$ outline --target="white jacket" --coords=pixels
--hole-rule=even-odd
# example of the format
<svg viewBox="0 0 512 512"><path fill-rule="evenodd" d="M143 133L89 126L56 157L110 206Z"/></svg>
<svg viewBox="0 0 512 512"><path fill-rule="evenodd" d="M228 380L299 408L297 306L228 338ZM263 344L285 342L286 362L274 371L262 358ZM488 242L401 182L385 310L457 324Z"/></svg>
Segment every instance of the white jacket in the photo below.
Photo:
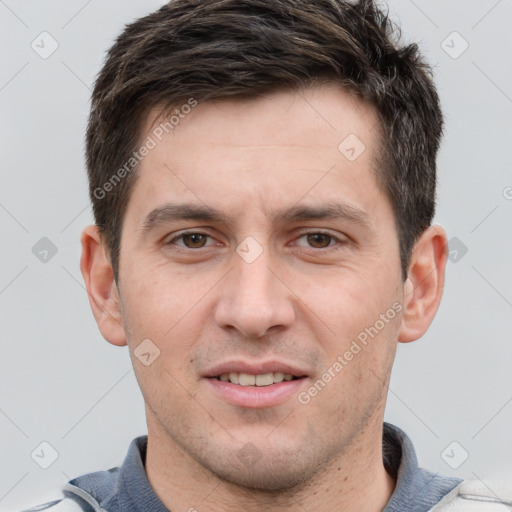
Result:
<svg viewBox="0 0 512 512"><path fill-rule="evenodd" d="M512 474L507 478L494 479L487 482L479 480L470 480L462 482L447 495L437 505L432 508L430 512L512 512ZM61 501L46 508L45 505L31 509L30 512L83 512L87 510L98 512L110 512L100 507L94 499L87 499L89 508L85 508L85 503L82 505L70 498L66 498Z"/></svg>
<svg viewBox="0 0 512 512"><path fill-rule="evenodd" d="M440 501L437 505L432 508L430 512L512 512L512 474L509 475L490 479L486 481L478 480L468 480L463 482L456 487Z"/></svg>

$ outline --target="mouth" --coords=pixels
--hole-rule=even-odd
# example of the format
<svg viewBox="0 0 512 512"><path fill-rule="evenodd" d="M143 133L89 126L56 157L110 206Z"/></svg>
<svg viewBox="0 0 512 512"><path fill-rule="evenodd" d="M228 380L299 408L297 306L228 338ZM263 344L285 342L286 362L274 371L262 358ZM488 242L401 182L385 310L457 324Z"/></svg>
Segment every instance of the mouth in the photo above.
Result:
<svg viewBox="0 0 512 512"><path fill-rule="evenodd" d="M225 372L214 378L220 381L225 382L230 382L230 383L242 386L248 386L263 387L268 386L286 381L290 381L299 379L306 376L296 376L289 373L277 372L273 372L258 374L254 375L254 374L234 372Z"/></svg>
<svg viewBox="0 0 512 512"><path fill-rule="evenodd" d="M308 374L299 367L282 362L265 362L231 361L219 365L211 369L203 376L214 394L223 401L235 406L245 408L265 408L277 406L291 399L306 386L309 379Z"/></svg>

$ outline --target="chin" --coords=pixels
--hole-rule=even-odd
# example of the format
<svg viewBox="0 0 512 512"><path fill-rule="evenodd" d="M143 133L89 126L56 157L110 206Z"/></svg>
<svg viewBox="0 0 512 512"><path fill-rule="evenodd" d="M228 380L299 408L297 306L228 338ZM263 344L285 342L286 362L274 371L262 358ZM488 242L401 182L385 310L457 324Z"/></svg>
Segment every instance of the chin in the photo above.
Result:
<svg viewBox="0 0 512 512"><path fill-rule="evenodd" d="M302 486L310 480L311 475L306 474L303 470L292 468L288 464L286 469L274 467L272 468L258 467L238 469L234 468L217 470L211 468L214 473L224 482L248 489L264 492L275 492L289 490Z"/></svg>
<svg viewBox="0 0 512 512"><path fill-rule="evenodd" d="M330 457L327 453L322 454L320 450L315 450L309 453L303 446L293 450L282 450L276 454L276 450L269 449L266 453L260 453L254 445L250 444L226 457L217 457L213 460L203 461L203 466L207 468L224 482L248 489L264 492L274 492L295 489L305 486L315 474L328 464Z"/></svg>

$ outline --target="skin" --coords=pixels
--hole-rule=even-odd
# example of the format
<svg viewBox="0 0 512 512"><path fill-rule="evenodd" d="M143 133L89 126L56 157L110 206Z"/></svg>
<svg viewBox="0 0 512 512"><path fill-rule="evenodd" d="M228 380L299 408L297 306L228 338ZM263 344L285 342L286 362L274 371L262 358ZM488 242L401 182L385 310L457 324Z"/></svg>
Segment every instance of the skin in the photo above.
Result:
<svg viewBox="0 0 512 512"><path fill-rule="evenodd" d="M114 279L107 252L96 226L87 226L82 235L82 270L96 321L105 339L115 345L129 345L133 366L145 400L148 429L147 475L160 500L172 511L259 511L309 510L382 511L396 485L382 463L382 425L390 374L398 342L411 342L424 334L437 311L442 292L446 259L446 235L440 226L427 229L414 247L407 281L402 279L396 226L390 202L375 180L379 129L375 109L334 85L323 85L302 92L280 91L255 100L207 102L198 106L143 161L124 218L118 283ZM301 404L295 394L278 405L260 408L236 406L218 396L204 375L212 366L228 360L260 361L279 360L300 367L308 377L301 380L299 391L308 390L366 328L372 325L395 304L402 309L308 404ZM184 203L221 210L225 220L164 219L145 232L143 227L149 213L165 204ZM290 219L275 214L294 206L320 206L339 202L359 212L358 218ZM366 150L352 163L337 148L350 133L365 143ZM161 354L147 367L134 354L135 348L146 338L159 348ZM248 236L256 240L263 252L250 264L235 251ZM143 141L159 123L155 110L141 130ZM184 230L209 236L178 238ZM243 457L249 448L254 459Z"/></svg>

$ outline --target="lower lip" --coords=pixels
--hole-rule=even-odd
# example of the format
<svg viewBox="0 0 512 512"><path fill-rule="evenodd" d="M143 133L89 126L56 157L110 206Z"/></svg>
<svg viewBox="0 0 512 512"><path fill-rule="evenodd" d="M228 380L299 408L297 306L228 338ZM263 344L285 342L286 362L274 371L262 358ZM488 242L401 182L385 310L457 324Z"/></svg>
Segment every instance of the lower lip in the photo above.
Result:
<svg viewBox="0 0 512 512"><path fill-rule="evenodd" d="M265 408L280 405L292 396L297 395L308 379L303 378L287 381L266 386L243 386L219 380L215 378L206 379L213 388L214 392L224 400L229 403L240 407L251 408Z"/></svg>

